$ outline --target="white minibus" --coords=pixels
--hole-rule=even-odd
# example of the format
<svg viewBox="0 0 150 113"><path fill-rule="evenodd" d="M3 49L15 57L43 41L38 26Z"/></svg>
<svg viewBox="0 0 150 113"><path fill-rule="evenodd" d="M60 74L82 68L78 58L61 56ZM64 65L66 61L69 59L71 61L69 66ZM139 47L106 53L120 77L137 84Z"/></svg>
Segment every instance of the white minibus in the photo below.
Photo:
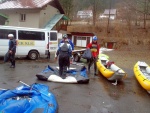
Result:
<svg viewBox="0 0 150 113"><path fill-rule="evenodd" d="M0 56L4 56L8 50L8 42L9 44L8 34L13 34L15 39L17 40L16 57L19 57L26 56L30 59L34 60L43 55L48 55L48 53L55 52L58 46L58 41L57 34L58 34L56 30L49 31L46 29L33 28L23 27L8 26L4 26L0 25Z"/></svg>

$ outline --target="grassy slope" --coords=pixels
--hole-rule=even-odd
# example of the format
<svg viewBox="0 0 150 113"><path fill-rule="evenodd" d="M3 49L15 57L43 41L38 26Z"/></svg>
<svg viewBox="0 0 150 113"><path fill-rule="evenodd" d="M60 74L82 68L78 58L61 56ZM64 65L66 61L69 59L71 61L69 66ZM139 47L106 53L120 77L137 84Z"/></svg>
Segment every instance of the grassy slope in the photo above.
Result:
<svg viewBox="0 0 150 113"><path fill-rule="evenodd" d="M117 41L117 45L116 48L120 48L124 46L128 45L129 48L132 48L132 46L140 46L138 45L144 46L150 49L150 33L148 29L143 29L141 23L141 26L138 26L132 25L129 30L129 28L125 22L121 22L111 21L110 24L109 29L110 33L107 33L108 29L107 30L108 26L107 21L102 21L96 24L96 26L94 27L88 22L83 21L81 22L72 22L70 26L68 26L68 32L91 32L95 33L98 37L99 38L99 42L100 44L103 40L104 42L111 41Z"/></svg>

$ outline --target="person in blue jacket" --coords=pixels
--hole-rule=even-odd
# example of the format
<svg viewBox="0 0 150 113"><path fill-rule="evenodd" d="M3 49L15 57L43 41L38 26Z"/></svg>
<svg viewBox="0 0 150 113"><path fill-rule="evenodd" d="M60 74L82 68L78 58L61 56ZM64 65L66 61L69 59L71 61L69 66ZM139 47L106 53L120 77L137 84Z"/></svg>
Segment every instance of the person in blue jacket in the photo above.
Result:
<svg viewBox="0 0 150 113"><path fill-rule="evenodd" d="M74 49L74 45L70 39L69 40L67 34L64 34L63 36L63 40L61 40L60 43L63 43L64 42L64 38L65 40L67 38L70 45L71 45L73 51Z"/></svg>
<svg viewBox="0 0 150 113"><path fill-rule="evenodd" d="M14 39L14 35L12 34L8 34L9 42L9 48L8 49L9 57L11 64L10 68L15 68L15 60L16 46L16 39Z"/></svg>
<svg viewBox="0 0 150 113"><path fill-rule="evenodd" d="M55 58L56 60L58 56L59 58L58 57L59 69L59 74L64 80L66 78L67 68L69 68L70 64L70 58L72 55L72 48L70 44L69 43L68 39L66 38L65 38L62 43L59 44L58 49L56 52L56 54Z"/></svg>

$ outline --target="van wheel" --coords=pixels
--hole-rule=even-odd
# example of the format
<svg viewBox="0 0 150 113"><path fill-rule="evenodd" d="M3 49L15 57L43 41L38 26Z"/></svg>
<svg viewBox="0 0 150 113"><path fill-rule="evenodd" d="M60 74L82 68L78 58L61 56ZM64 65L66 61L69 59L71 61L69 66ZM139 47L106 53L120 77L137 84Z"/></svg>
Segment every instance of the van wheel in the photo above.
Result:
<svg viewBox="0 0 150 113"><path fill-rule="evenodd" d="M79 62L80 60L80 56L77 54L74 55L74 60L75 62Z"/></svg>
<svg viewBox="0 0 150 113"><path fill-rule="evenodd" d="M28 58L32 60L34 60L38 59L38 52L36 51L30 51L28 55Z"/></svg>

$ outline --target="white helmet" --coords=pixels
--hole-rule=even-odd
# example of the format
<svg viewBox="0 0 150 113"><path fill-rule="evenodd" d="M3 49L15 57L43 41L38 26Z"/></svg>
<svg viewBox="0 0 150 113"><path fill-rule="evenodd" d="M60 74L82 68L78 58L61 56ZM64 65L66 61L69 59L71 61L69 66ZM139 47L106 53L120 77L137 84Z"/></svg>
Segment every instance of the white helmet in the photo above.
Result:
<svg viewBox="0 0 150 113"><path fill-rule="evenodd" d="M14 35L12 34L8 34L8 37L14 37Z"/></svg>
<svg viewBox="0 0 150 113"><path fill-rule="evenodd" d="M64 34L63 37L63 39L68 38L67 34Z"/></svg>

